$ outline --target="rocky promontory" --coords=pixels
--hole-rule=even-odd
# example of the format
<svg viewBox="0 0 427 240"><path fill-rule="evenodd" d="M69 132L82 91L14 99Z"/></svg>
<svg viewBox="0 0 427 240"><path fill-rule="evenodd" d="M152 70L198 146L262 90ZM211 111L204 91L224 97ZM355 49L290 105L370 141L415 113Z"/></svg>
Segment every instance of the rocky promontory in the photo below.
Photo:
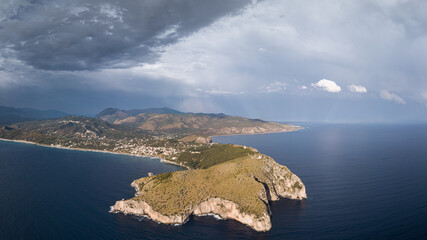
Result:
<svg viewBox="0 0 427 240"><path fill-rule="evenodd" d="M162 174L146 177L136 180L131 185L138 191L133 199L118 201L111 207L111 211L137 215L146 216L155 221L168 224L181 224L187 221L191 214L200 215L215 214L224 219L233 219L249 226L257 231L267 231L271 229L270 210L269 201L274 201L280 198L286 198L301 200L306 198L305 186L300 179L287 168L277 163L270 157L258 153L252 155L235 159L204 169L189 170Z"/></svg>

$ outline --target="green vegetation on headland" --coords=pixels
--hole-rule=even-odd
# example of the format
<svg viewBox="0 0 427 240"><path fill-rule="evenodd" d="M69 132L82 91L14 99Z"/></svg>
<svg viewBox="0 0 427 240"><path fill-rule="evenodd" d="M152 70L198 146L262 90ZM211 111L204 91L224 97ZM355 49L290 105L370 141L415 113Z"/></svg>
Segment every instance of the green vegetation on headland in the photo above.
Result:
<svg viewBox="0 0 427 240"><path fill-rule="evenodd" d="M180 154L176 161L181 164L196 169L205 169L218 164L234 159L245 156L250 156L256 153L252 148L241 146L236 146L229 144L213 144L209 145L197 147L193 147L188 149L184 152Z"/></svg>
<svg viewBox="0 0 427 240"><path fill-rule="evenodd" d="M259 216L268 211L268 194L263 184L264 182L272 189L274 189L273 174L265 168L268 157L257 158L257 156L263 156L259 154L255 155L237 158L209 168L205 169L181 171L172 173L166 173L150 177L141 178L135 182L138 186L138 195L132 200L142 201L146 201L154 210L166 215L182 214L190 210L202 202L212 198L219 198L228 200L238 204L242 212ZM296 193L302 189L302 185L292 186L285 190L294 193ZM286 169L289 174L284 175L285 179L291 180L292 173Z"/></svg>
<svg viewBox="0 0 427 240"><path fill-rule="evenodd" d="M146 215L156 221L177 224L184 223L191 214L216 214L223 218L234 219L248 225L258 231L267 231L271 229L270 210L269 201L273 201L283 197L300 200L306 198L305 187L301 180L284 166L277 164L273 159L257 152L246 152L248 155L231 159L202 169L190 170L167 173L146 177L136 180L131 184L137 189L137 194L133 199L117 201L112 208L112 212L121 212L139 215ZM240 146L226 145L230 154L242 154ZM205 154L206 160L199 163L214 162L214 155ZM219 151L220 147L214 147L210 150ZM209 150L201 150L202 154Z"/></svg>

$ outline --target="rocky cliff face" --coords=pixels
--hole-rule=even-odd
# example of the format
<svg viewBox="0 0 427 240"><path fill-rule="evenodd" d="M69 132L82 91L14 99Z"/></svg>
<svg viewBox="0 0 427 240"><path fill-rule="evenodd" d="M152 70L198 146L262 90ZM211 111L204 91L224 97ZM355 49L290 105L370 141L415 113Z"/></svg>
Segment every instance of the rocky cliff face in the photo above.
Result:
<svg viewBox="0 0 427 240"><path fill-rule="evenodd" d="M237 204L233 202L219 198L211 198L206 201L202 202L192 209L192 210L180 215L174 215L166 216L158 212L154 211L150 205L143 201L128 200L117 201L114 206L111 207L111 212L121 212L125 214L131 214L141 216L146 216L155 221L166 224L182 224L186 222L191 214L202 216L210 214L218 215L223 219L233 219L238 221L251 227L257 231L267 231L271 229L271 222L269 214L265 213L260 217L242 212Z"/></svg>
<svg viewBox="0 0 427 240"><path fill-rule="evenodd" d="M214 214L219 216L223 219L233 219L238 221L251 227L257 231L267 231L271 229L271 222L269 214L265 213L260 216L255 215L246 213L241 211L239 206L234 202L218 198L212 198L201 203L194 209L193 214L198 215Z"/></svg>
<svg viewBox="0 0 427 240"><path fill-rule="evenodd" d="M198 215L215 214L224 219L233 219L249 226L257 231L267 231L271 229L269 201L274 201L280 198L286 198L301 200L307 197L304 185L301 180L284 166L277 163L270 157L261 154L235 160L203 170L193 170L176 172L171 174L167 177L159 175L165 182L160 182L160 177L148 177L136 180L131 184L137 191L136 198L118 201L111 208L111 212L121 212L126 214L143 215L161 223L172 224L181 224L187 221L191 214ZM218 176L234 188L227 192L215 188L215 183L221 179L214 179L213 176ZM174 208L173 212L167 210L168 207L176 207L167 204L183 205L181 210ZM171 192L176 189L177 194L158 195L161 193ZM261 211L253 211L250 206L257 207ZM191 199L191 193L196 191L197 195ZM242 186L248 186L241 194ZM153 196L157 197L158 201L153 201ZM248 205L254 198L256 202ZM196 176L196 183L191 183ZM259 208L259 203L265 207ZM156 189L162 189L158 193ZM201 194L202 190L207 194ZM189 204L183 204L186 200ZM165 201L162 206L161 201Z"/></svg>
<svg viewBox="0 0 427 240"><path fill-rule="evenodd" d="M302 182L300 178L291 172L290 172L288 168L277 163L273 159L269 157L264 155L266 159L263 171L267 178L263 178L261 175L261 180L265 184L268 192L269 198L268 200L273 201L279 200L279 198L288 198L292 199L301 200L307 198L305 186Z"/></svg>
<svg viewBox="0 0 427 240"><path fill-rule="evenodd" d="M181 224L185 222L191 214L177 215L164 215L152 209L150 205L143 201L136 201L131 199L129 200L117 201L114 206L111 207L111 212L121 212L125 214L131 214L141 216L146 216L153 220L157 222L168 224Z"/></svg>

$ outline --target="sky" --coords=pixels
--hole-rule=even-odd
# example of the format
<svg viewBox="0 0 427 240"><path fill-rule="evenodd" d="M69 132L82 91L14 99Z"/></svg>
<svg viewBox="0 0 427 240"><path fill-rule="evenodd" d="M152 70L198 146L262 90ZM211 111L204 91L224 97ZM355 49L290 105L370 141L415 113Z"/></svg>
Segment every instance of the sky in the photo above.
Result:
<svg viewBox="0 0 427 240"><path fill-rule="evenodd" d="M261 1L251 0L147 0L143 1L125 0L82 1L54 0L0 0L0 105L60 110L73 114L93 115L108 107L128 109L168 106L182 111L223 113L279 121L374 122L427 122L427 1L407 0L267 0Z"/></svg>

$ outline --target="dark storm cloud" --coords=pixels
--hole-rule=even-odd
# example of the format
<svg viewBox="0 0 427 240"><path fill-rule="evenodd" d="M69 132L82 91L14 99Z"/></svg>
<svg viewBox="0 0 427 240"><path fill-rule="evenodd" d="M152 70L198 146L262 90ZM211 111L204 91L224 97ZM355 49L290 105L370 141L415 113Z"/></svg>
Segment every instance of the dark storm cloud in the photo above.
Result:
<svg viewBox="0 0 427 240"><path fill-rule="evenodd" d="M212 1L208 0L191 1L185 0L151 0L141 1L129 0L117 1L113 0L73 1L44 0L37 1L33 0L21 1L5 1L2 19L0 23L0 54L12 51L16 58L35 68L46 70L91 70L104 67L127 67L139 62L151 62L155 60L158 53L154 48L172 43L225 15L237 11L251 1L245 0Z"/></svg>
<svg viewBox="0 0 427 240"><path fill-rule="evenodd" d="M426 63L427 49L427 1L375 0L342 1L338 0L269 0L260 2L244 0L181 0L121 1L9 0L0 0L0 104L19 107L52 108L72 113L95 113L106 107L135 108L169 106L183 111L202 112L224 112L229 114L276 120L359 121L418 121L427 119L427 67ZM341 91L331 91L322 79L341 87ZM355 91L355 86L366 91Z"/></svg>

